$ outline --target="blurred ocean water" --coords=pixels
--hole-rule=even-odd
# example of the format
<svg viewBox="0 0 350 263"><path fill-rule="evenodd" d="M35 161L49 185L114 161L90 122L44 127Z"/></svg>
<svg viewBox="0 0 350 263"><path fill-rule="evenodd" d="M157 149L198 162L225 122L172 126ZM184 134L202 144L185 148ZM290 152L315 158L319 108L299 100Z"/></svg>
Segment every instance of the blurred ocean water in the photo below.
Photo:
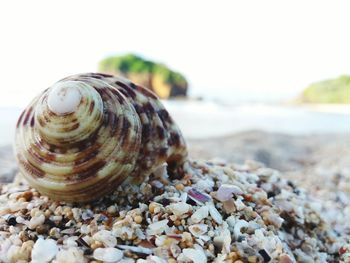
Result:
<svg viewBox="0 0 350 263"><path fill-rule="evenodd" d="M233 105L224 105L208 101L165 101L164 103L182 130L186 138L203 138L228 135L236 132L240 132L250 130L259 130L271 132L277 132L294 135L322 134L333 133L350 133L350 106L311 106L255 103L244 103Z"/></svg>
<svg viewBox="0 0 350 263"><path fill-rule="evenodd" d="M350 133L350 106L336 106L318 107L296 106L276 104L250 103L243 103L231 105L225 105L214 102L206 101L162 101L180 127L183 133L186 138L204 138L228 135L236 132L240 132L250 130L259 130L284 133L295 135L338 133ZM19 108L0 108L0 146L11 144L13 140L16 122L21 112Z"/></svg>
<svg viewBox="0 0 350 263"><path fill-rule="evenodd" d="M20 116L21 110L17 108L1 108L0 106L0 146L8 145L13 143L15 132L15 128L17 120Z"/></svg>

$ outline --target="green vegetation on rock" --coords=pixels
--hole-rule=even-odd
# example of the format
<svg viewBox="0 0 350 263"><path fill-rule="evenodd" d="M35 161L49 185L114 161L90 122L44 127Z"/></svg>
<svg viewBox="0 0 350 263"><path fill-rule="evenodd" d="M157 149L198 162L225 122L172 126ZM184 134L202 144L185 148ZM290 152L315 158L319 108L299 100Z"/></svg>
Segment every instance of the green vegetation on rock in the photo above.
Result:
<svg viewBox="0 0 350 263"><path fill-rule="evenodd" d="M177 72L171 70L163 64L150 61L133 54L129 54L121 56L114 56L103 59L99 64L99 70L100 72L124 76L137 84L148 88L155 92L160 98L166 99L172 97L183 97L187 95L188 83L184 76Z"/></svg>
<svg viewBox="0 0 350 263"><path fill-rule="evenodd" d="M350 103L350 76L341 76L335 79L327 80L315 83L312 84L303 91L302 97L302 101L308 103Z"/></svg>

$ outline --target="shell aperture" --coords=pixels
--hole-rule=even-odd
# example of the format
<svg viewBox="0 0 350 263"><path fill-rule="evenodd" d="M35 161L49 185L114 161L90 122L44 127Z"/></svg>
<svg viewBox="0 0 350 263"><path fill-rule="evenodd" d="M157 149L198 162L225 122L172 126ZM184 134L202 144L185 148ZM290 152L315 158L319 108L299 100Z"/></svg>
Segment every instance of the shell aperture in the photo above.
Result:
<svg viewBox="0 0 350 263"><path fill-rule="evenodd" d="M140 183L161 165L166 162L174 166L182 165L185 161L187 156L186 144L179 129L157 97L150 91L134 84L127 80L109 75L94 73L88 73L71 76L61 80L35 98L23 112L17 123L15 149L20 171L31 185L43 194L57 200L85 202L101 197L110 192L123 182Z"/></svg>

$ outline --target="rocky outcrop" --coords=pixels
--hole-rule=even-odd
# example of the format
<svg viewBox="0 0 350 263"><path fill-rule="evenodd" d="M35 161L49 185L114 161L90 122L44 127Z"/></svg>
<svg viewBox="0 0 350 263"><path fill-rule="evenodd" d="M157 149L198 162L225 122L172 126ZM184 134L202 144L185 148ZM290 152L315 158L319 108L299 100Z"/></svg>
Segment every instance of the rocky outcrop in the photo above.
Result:
<svg viewBox="0 0 350 263"><path fill-rule="evenodd" d="M345 75L339 77L335 79L326 80L311 84L311 85L304 90L301 99L302 102L311 103L345 103L350 104L350 76Z"/></svg>
<svg viewBox="0 0 350 263"><path fill-rule="evenodd" d="M183 75L170 69L163 64L150 61L142 58L133 54L128 54L123 56L114 56L103 59L99 64L99 71L105 73L124 76L137 84L148 88L155 92L161 99L165 99L179 97L187 97L188 83Z"/></svg>

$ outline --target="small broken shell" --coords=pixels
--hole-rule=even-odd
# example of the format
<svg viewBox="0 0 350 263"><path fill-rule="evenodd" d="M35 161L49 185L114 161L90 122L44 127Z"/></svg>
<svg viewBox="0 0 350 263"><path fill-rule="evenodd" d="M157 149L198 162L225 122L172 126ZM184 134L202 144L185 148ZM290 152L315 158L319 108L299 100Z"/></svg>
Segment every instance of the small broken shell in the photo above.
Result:
<svg viewBox="0 0 350 263"><path fill-rule="evenodd" d="M221 185L217 192L216 196L218 200L223 202L228 200L232 198L233 195L242 195L243 193L243 192L239 187L235 185L234 185L225 184Z"/></svg>
<svg viewBox="0 0 350 263"><path fill-rule="evenodd" d="M43 92L24 110L17 123L15 148L20 170L29 183L41 193L57 200L67 201L86 202L101 197L110 192L123 182L140 183L155 170L166 162L170 168L184 164L187 154L185 143L180 131L158 98L149 90L134 84L127 80L104 74L88 73L69 77L59 81L51 87Z"/></svg>

